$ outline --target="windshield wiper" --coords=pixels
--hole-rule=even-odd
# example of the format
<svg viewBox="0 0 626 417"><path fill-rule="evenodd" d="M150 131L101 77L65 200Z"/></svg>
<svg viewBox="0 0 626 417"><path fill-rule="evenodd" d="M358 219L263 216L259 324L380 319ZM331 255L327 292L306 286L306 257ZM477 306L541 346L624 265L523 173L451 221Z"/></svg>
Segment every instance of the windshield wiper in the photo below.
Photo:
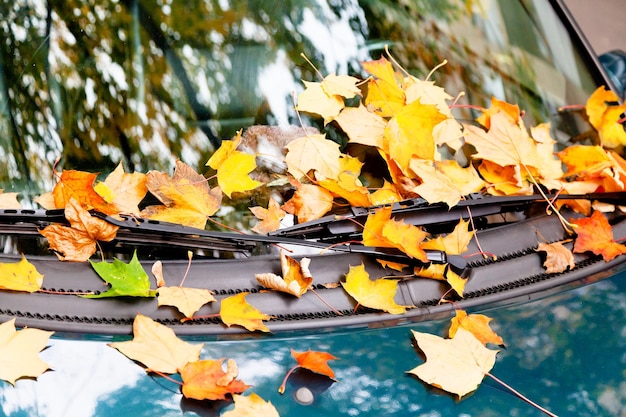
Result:
<svg viewBox="0 0 626 417"><path fill-rule="evenodd" d="M114 240L123 244L159 246L234 252L251 252L260 244L290 245L316 248L322 251L329 251L361 254L383 260L415 266L423 266L428 263L447 264L459 275L465 275L466 262L461 256L448 256L444 251L426 250L427 262L412 258L400 251L392 248L369 247L352 243L329 245L321 241L270 235L255 235L231 232L210 231L176 224L124 215L117 217L108 216L100 212L92 211L92 215L120 227ZM39 230L52 223L68 224L63 210L26 210L2 209L0 213L0 234L25 235L39 235Z"/></svg>

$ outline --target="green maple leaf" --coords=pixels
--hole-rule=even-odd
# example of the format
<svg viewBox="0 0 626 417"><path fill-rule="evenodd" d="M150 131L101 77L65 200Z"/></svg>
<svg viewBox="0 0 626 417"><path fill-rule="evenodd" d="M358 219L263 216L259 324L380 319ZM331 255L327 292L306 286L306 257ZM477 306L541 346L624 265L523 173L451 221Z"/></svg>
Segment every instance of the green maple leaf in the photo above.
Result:
<svg viewBox="0 0 626 417"><path fill-rule="evenodd" d="M83 297L90 298L98 298L124 296L139 297L156 297L156 291L150 289L150 282L147 274L138 260L135 252L131 260L128 264L116 259L112 263L106 262L90 262L92 266L99 276L111 286L107 291L98 294L86 295Z"/></svg>

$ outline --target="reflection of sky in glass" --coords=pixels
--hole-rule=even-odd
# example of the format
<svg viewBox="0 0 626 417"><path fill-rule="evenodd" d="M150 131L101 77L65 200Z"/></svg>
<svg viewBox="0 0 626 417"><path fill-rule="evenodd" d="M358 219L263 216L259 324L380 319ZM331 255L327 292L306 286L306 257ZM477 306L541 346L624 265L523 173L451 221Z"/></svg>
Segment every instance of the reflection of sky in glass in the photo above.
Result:
<svg viewBox="0 0 626 417"><path fill-rule="evenodd" d="M411 344L410 329L445 335L446 322L440 321L386 329L348 330L317 334L303 333L270 335L238 340L207 340L201 357L215 359L224 357L236 359L239 369L239 378L254 387L249 390L272 402L282 416L312 417L321 415L346 416L536 416L538 412L487 378L476 392L460 402L426 386L405 372L422 362ZM505 340L508 348L500 352L492 373L558 415L597 416L617 416L626 406L626 323L626 272L612 279L525 305L494 310L486 313L495 319L492 324ZM37 381L19 380L15 387L0 382L0 415L93 416L179 416L184 409L187 415L217 415L230 406L228 402L209 403L183 400L177 385L158 377L144 375L144 370L101 341L54 339L41 356L56 369L43 375ZM288 380L286 393L281 396L277 390L285 374L295 363L289 349L303 351L309 349L331 352L340 359L329 363L335 371L337 383L306 371L298 371ZM309 388L314 396L313 404L306 406L295 401L295 392L302 386ZM202 338L194 337L191 342L200 342Z"/></svg>

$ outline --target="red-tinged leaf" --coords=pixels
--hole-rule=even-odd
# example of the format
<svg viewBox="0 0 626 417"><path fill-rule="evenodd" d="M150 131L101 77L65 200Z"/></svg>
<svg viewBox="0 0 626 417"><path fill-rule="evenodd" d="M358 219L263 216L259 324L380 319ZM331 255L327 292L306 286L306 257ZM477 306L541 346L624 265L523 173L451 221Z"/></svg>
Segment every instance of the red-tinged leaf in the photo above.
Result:
<svg viewBox="0 0 626 417"><path fill-rule="evenodd" d="M222 365L224 360L223 358L218 360L201 360L188 363L184 366L180 372L183 383L182 390L183 395L187 398L199 400L225 400L229 394L240 394L250 387L240 380L236 379L237 372L236 363L232 360L228 360L227 365L227 371L225 372Z"/></svg>
<svg viewBox="0 0 626 417"><path fill-rule="evenodd" d="M626 254L626 245L620 244L614 241L612 228L605 216L600 211L594 211L591 217L570 220L578 226L575 230L577 236L573 251L575 253L581 253L589 251L597 255L601 255L606 262L607 262L622 254Z"/></svg>
<svg viewBox="0 0 626 417"><path fill-rule="evenodd" d="M326 352L314 351L310 350L303 352L298 352L292 349L291 353L300 367L304 368L316 373L327 376L332 379L335 379L335 374L328 364L328 360L336 360L338 358L331 354Z"/></svg>
<svg viewBox="0 0 626 417"><path fill-rule="evenodd" d="M94 190L94 183L98 174L72 170L64 170L60 176L58 181L52 192L56 208L65 208L68 203L73 199L77 201L80 205L88 210L93 209L106 214L114 214L118 212L117 206L109 203Z"/></svg>

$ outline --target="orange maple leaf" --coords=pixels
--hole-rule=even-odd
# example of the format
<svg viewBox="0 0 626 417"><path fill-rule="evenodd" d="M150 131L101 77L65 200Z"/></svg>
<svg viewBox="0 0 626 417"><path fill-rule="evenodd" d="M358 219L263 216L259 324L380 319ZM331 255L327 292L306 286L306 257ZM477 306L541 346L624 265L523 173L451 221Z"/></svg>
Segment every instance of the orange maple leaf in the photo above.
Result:
<svg viewBox="0 0 626 417"><path fill-rule="evenodd" d="M198 228L204 229L209 216L213 215L220 207L222 195L222 190L218 187L210 189L204 176L197 173L189 166L181 161L177 161L175 171L172 177L164 173L151 170L147 175L147 187L164 205L147 206L141 213L142 217L175 223Z"/></svg>
<svg viewBox="0 0 626 417"><path fill-rule="evenodd" d="M451 321L451 326L449 332L449 337L453 338L460 327L470 332L484 345L491 343L498 345L504 345L503 339L496 333L492 330L488 323L493 319L481 314L468 314L463 310L456 310L456 315Z"/></svg>
<svg viewBox="0 0 626 417"><path fill-rule="evenodd" d="M308 351L300 352L291 349L291 354L296 360L297 364L288 371L278 391L283 394L285 390L286 382L290 375L298 368L303 368L318 374L323 375L335 380L335 374L328 364L328 360L334 360L339 359L328 352L314 351L310 349Z"/></svg>
<svg viewBox="0 0 626 417"><path fill-rule="evenodd" d="M116 206L106 201L94 188L94 183L98 174L72 170L64 170L61 174L57 183L52 192L54 203L56 208L65 208L71 199L76 200L80 205L88 210L93 209L106 214L114 214L119 212Z"/></svg>
<svg viewBox="0 0 626 417"><path fill-rule="evenodd" d="M498 99L492 96L491 101L491 106L483 112L483 114L476 121L489 130L491 127L491 116L502 111L502 112L506 113L516 124L520 118L520 109L518 105L511 104L507 102Z"/></svg>
<svg viewBox="0 0 626 417"><path fill-rule="evenodd" d="M358 178L358 174L354 175L350 172L346 172L344 171L338 175L337 180L329 179L323 179L318 181L317 183L328 190L334 195L345 199L351 205L355 207L366 207L371 205L369 190L364 186L362 184Z"/></svg>
<svg viewBox="0 0 626 417"><path fill-rule="evenodd" d="M230 358L227 362L227 371L223 371L223 366L224 358L216 360L206 359L187 363L181 370L180 373L183 383L182 388L182 392L185 397L198 400L222 400L226 399L228 394L240 394L250 387L242 381L236 378L237 372L237 367L235 361Z"/></svg>
<svg viewBox="0 0 626 417"><path fill-rule="evenodd" d="M95 252L97 241L110 241L114 239L119 227L93 216L81 206L79 202L72 198L67 203L65 209L65 217L70 222L70 227L65 226L58 224L51 224L39 232L46 237L50 245L50 248L55 251L59 259L69 261L76 261L80 262L88 260Z"/></svg>
<svg viewBox="0 0 626 417"><path fill-rule="evenodd" d="M252 231L262 234L265 234L279 229L282 220L287 213L281 209L279 204L272 198L270 198L267 209L259 206L249 207L249 209L257 219L262 221L253 227Z"/></svg>
<svg viewBox="0 0 626 417"><path fill-rule="evenodd" d="M581 253L589 251L597 255L601 255L606 262L607 262L622 254L626 254L626 245L620 244L614 241L612 228L605 216L600 211L594 211L592 216L578 219L572 219L571 222L578 226L575 230L577 235L573 251L575 253Z"/></svg>
<svg viewBox="0 0 626 417"><path fill-rule="evenodd" d="M328 364L328 360L334 360L339 359L328 352L312 351L310 348L308 351L300 352L291 349L291 354L297 362L300 367L304 368L316 373L327 376L332 379L335 379L335 374Z"/></svg>
<svg viewBox="0 0 626 417"><path fill-rule="evenodd" d="M603 171L612 166L612 162L605 150L598 146L572 145L557 153L557 155L566 167L567 171L563 175L567 177L576 177L581 180L587 180L597 178L603 176Z"/></svg>
<svg viewBox="0 0 626 417"><path fill-rule="evenodd" d="M243 292L226 298L221 301L220 313L220 317L223 323L230 327L232 325L238 325L243 327L250 331L258 330L265 332L270 332L269 328L263 323L263 320L268 320L272 317L262 313L244 300L249 292Z"/></svg>
<svg viewBox="0 0 626 417"><path fill-rule="evenodd" d="M299 223L320 218L329 211L331 210L334 198L330 192L324 188L313 184L305 184L295 183L296 190L292 198L285 203L282 207L285 212L296 215Z"/></svg>

